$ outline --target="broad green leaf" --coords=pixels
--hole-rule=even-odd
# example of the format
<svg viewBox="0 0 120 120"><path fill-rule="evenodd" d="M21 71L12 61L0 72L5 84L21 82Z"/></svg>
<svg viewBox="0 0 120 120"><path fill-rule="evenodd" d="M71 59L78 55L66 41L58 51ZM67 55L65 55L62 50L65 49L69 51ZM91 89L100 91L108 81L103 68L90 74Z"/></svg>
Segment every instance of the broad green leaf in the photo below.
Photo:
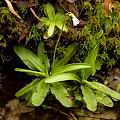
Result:
<svg viewBox="0 0 120 120"><path fill-rule="evenodd" d="M45 77L45 82L48 83L52 83L60 81L74 80L75 80L79 82L80 82L79 79L79 78L76 74L72 73L61 73L63 74L52 75L46 78Z"/></svg>
<svg viewBox="0 0 120 120"><path fill-rule="evenodd" d="M32 98L32 104L36 106L38 106L42 104L42 103L45 99L45 97L46 97L49 90L49 88L48 83L47 85L44 81L44 79L40 81L37 86L36 92L33 93Z"/></svg>
<svg viewBox="0 0 120 120"><path fill-rule="evenodd" d="M53 22L55 21L55 11L53 5L49 3L47 3L46 8L46 10L48 17L52 23Z"/></svg>
<svg viewBox="0 0 120 120"><path fill-rule="evenodd" d="M68 64L64 66L59 67L55 69L53 69L52 74L57 74L67 72L69 72L82 69L86 68L90 68L91 66L85 63L71 63L73 64Z"/></svg>
<svg viewBox="0 0 120 120"><path fill-rule="evenodd" d="M116 100L120 100L120 94L117 92L102 84L98 82L93 81L95 82L89 82L86 80L82 80L82 82L86 84L88 86L92 88L102 92L110 96L111 98L112 96L113 101L115 99Z"/></svg>
<svg viewBox="0 0 120 120"><path fill-rule="evenodd" d="M100 90L106 94L112 97L112 98L120 100L120 94L117 92L102 84L98 82L94 82L96 81L92 82L92 84L98 87L99 87Z"/></svg>
<svg viewBox="0 0 120 120"><path fill-rule="evenodd" d="M52 64L54 64L54 68L51 69L53 70L55 68L65 65L75 53L77 48L77 44L75 43L71 44L66 48L66 53L63 58L61 58L58 62L56 61L57 62Z"/></svg>
<svg viewBox="0 0 120 120"><path fill-rule="evenodd" d="M23 72L28 73L35 75L44 76L42 77L46 77L48 76L44 73L36 71L28 70L26 69L16 68L15 71Z"/></svg>
<svg viewBox="0 0 120 120"><path fill-rule="evenodd" d="M66 32L68 31L68 29L66 25L64 24L65 22L65 15L63 10L58 10L58 12L56 14L55 23L58 28Z"/></svg>
<svg viewBox="0 0 120 120"><path fill-rule="evenodd" d="M39 82L39 78L38 78L34 80L30 83L21 89L17 92L15 94L16 97L19 97L24 95L25 94L33 87Z"/></svg>
<svg viewBox="0 0 120 120"><path fill-rule="evenodd" d="M50 68L50 65L48 57L45 53L44 44L43 42L40 42L37 49L37 55L41 60L43 64L44 64L46 69L46 70L47 75Z"/></svg>
<svg viewBox="0 0 120 120"><path fill-rule="evenodd" d="M29 91L25 94L25 100L30 102L30 101L32 94L31 90Z"/></svg>
<svg viewBox="0 0 120 120"><path fill-rule="evenodd" d="M45 25L49 26L50 25L50 21L49 18L45 17L43 17L41 18L44 23L45 21Z"/></svg>
<svg viewBox="0 0 120 120"><path fill-rule="evenodd" d="M83 96L83 100L84 100L86 104L88 109L91 111L96 111L97 107L97 103L95 95L92 89L86 86L81 85L81 88Z"/></svg>
<svg viewBox="0 0 120 120"><path fill-rule="evenodd" d="M43 65L41 60L32 52L26 48L22 46L15 46L14 49L15 52L21 59L30 69L34 70L38 70L42 72L45 72L45 66Z"/></svg>
<svg viewBox="0 0 120 120"><path fill-rule="evenodd" d="M55 23L53 22L51 22L49 27L43 37L45 38L43 39L47 39L53 35L55 27Z"/></svg>
<svg viewBox="0 0 120 120"><path fill-rule="evenodd" d="M38 83L31 87L27 93L25 95L25 99L27 102L27 104L25 105L29 106L33 106L32 101L32 96L35 91L36 93L37 86L39 82Z"/></svg>
<svg viewBox="0 0 120 120"><path fill-rule="evenodd" d="M61 104L65 106L66 107L72 107L73 103L71 99L68 97L70 96L67 90L62 84L63 83L58 82L56 83L52 83L50 87L52 94L54 94L57 100L59 100Z"/></svg>
<svg viewBox="0 0 120 120"><path fill-rule="evenodd" d="M111 99L106 95L104 93L97 90L94 91L96 98L97 102L98 102L104 105L109 107L113 107L113 103Z"/></svg>
<svg viewBox="0 0 120 120"><path fill-rule="evenodd" d="M48 30L48 37L52 36L54 32L55 24L54 22L51 22L49 27Z"/></svg>
<svg viewBox="0 0 120 120"><path fill-rule="evenodd" d="M89 63L87 64L91 65L91 68L82 70L82 75L81 73L82 77L83 80L88 78L90 75L94 75L96 71L96 67L95 64L98 51L99 47L97 44L95 47L91 52L86 58L84 62L85 63Z"/></svg>
<svg viewBox="0 0 120 120"><path fill-rule="evenodd" d="M45 54L44 43L43 42L39 42L39 44L37 48L37 55L41 60L44 64L45 60L44 62L45 59Z"/></svg>

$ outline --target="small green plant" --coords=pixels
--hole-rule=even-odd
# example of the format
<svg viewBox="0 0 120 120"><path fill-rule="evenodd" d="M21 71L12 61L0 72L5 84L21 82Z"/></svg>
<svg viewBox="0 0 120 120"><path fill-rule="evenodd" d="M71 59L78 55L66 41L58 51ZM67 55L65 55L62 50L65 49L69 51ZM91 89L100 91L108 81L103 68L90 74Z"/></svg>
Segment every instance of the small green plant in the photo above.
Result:
<svg viewBox="0 0 120 120"><path fill-rule="evenodd" d="M45 21L45 24L47 27L48 28L46 32L43 37L46 39L47 39L52 36L55 30L55 26L56 26L63 31L67 32L68 30L67 26L65 24L65 20L66 20L64 12L62 9L57 11L56 15L55 12L55 11L52 5L53 4L48 3L48 4L44 6L44 12L47 17L43 17L41 18L44 23Z"/></svg>
<svg viewBox="0 0 120 120"><path fill-rule="evenodd" d="M76 46L75 44L68 46L67 51L69 51L65 56L54 65L51 65L51 68L50 65L49 60L46 54L45 55L44 45L41 41L40 43L37 50L37 55L36 55L29 50L25 48L22 46L15 46L14 49L16 53L22 60L31 70L24 69L18 68L15 69L16 71L25 72L39 76L29 84L16 93L16 97L25 96L25 99L28 100L28 105L32 105L37 106L41 105L49 91L51 90L51 93L55 95L58 100L65 106L68 107L72 107L73 103L74 102L70 99L66 97L70 95L67 90L62 83L58 81L75 80L79 82L80 82L79 77L73 72L72 74L72 71L77 71L81 69L90 68L90 67L88 64L84 63L74 63L65 65L67 62L75 52Z"/></svg>
<svg viewBox="0 0 120 120"><path fill-rule="evenodd" d="M71 57L75 52L75 48L76 48L75 44L70 44L72 45L68 46L68 51L66 55L61 59L60 60L56 60L50 68L49 60L46 54L45 55L44 45L41 41L40 43L37 50L37 55L34 54L30 51L22 46L15 46L14 50L15 50L16 53L22 60L31 70L24 69L18 68L15 69L16 71L25 72L39 76L29 84L16 93L16 96L19 97L24 96L27 101L28 101L28 105L32 105L37 106L41 105L45 98L47 94L51 91L51 93L55 95L57 100L58 99L61 103L61 104L67 107L72 107L73 105L73 101L69 98L66 96L70 96L65 86L64 86L62 81L68 81L73 80L71 81L76 81L76 87L80 89L77 93L72 95L75 96L75 99L86 103L87 108L91 111L96 111L97 107L97 103L101 103L106 106L111 107L113 107L113 103L111 99L111 98L116 101L120 99L120 94L117 92L98 82L92 81L94 82L90 82L87 80L90 75L94 75L96 71L96 69L100 69L100 65L98 61L96 59L98 52L99 46L95 45L94 49L91 52L86 58L84 63L74 63L65 65ZM71 92L72 94L72 89Z"/></svg>
<svg viewBox="0 0 120 120"><path fill-rule="evenodd" d="M77 100L85 103L87 108L91 111L96 111L98 103L102 104L109 107L113 107L113 103L112 99L116 101L120 100L120 94L117 92L98 82L94 81L89 81L88 79L90 76L95 74L96 70L100 70L101 66L100 62L96 59L98 55L99 45L103 47L99 48L102 52L100 57L104 60L109 60L107 64L111 66L115 63L115 59L110 59L107 50L112 50L113 46L110 45L115 45L115 51L114 49L115 55L119 53L119 29L116 29L116 25L119 28L118 24L119 20L119 15L116 11L108 15L103 12L103 8L101 2L94 8L91 3L85 2L86 12L87 17L88 15L88 21L87 25L82 28L78 28L78 31L73 35L77 34L75 39L79 39L80 45L82 52L80 51L83 56L84 57L79 59L85 59L84 63L75 63L67 64L68 60L73 56L76 51L76 44L72 44L67 48L65 56L59 60L55 58L57 46L63 31L67 32L68 30L65 24L66 17L63 10L59 10L55 15L55 11L53 7L50 3L44 6L44 12L47 17L42 17L41 19L45 26L40 28L48 29L43 36L45 40L53 35L55 30L56 25L61 31L58 40L56 44L54 53L53 58L53 63L50 65L48 57L45 51L43 42L39 43L37 51L37 56L29 50L22 46L14 46L14 50L21 59L30 69L26 69L16 68L15 70L17 71L29 73L37 76L37 78L16 93L16 96L19 97L24 96L27 101L28 101L28 105L38 106L42 104L46 97L50 92L55 95L56 99L60 101L61 104L67 107L73 107L74 103L73 99L70 99L71 95ZM38 31L34 27L33 32L33 38L37 39L36 36L39 38L40 37L38 33L35 32ZM74 89L72 84L68 84L70 80L72 80L70 83L74 83ZM68 13L74 20L72 13ZM90 53L87 55L86 53Z"/></svg>
<svg viewBox="0 0 120 120"><path fill-rule="evenodd" d="M86 69L81 70L81 79L82 79L81 81L82 85L81 83L81 88L83 96L83 99L86 104L87 108L91 111L96 111L97 107L97 103L100 103L104 105L109 107L113 107L113 103L111 99L111 98L116 101L119 100L120 100L120 94L117 92L98 82L94 81L90 82L87 80L90 75L94 75L97 69L100 69L100 64L96 59L98 53L98 49L99 49L98 45L96 45L89 55L86 57L88 58L86 58L84 63L87 63L92 66L90 67L92 68ZM78 97L82 94L80 92L78 95L77 93L77 97Z"/></svg>

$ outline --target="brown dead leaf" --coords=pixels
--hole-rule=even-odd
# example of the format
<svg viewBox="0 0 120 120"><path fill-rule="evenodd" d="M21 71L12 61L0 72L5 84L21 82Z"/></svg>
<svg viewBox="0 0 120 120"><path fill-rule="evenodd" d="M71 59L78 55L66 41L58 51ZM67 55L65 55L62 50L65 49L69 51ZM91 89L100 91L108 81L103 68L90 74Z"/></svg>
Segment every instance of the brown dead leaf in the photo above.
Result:
<svg viewBox="0 0 120 120"><path fill-rule="evenodd" d="M104 0L103 7L104 12L107 14L109 14L113 12L112 10L113 4L111 0Z"/></svg>
<svg viewBox="0 0 120 120"><path fill-rule="evenodd" d="M86 22L81 19L79 20L79 24L76 26L78 27L84 26L88 23Z"/></svg>
<svg viewBox="0 0 120 120"><path fill-rule="evenodd" d="M37 16L34 10L30 7L30 9L32 13L39 21L43 22L41 18Z"/></svg>
<svg viewBox="0 0 120 120"><path fill-rule="evenodd" d="M69 3L69 11L73 13L76 17L79 17L79 13L77 9L76 9L74 4Z"/></svg>
<svg viewBox="0 0 120 120"><path fill-rule="evenodd" d="M14 2L18 8L25 7L23 8L27 8L38 5L36 3L32 3L28 1L24 1L18 0L19 1L14 1Z"/></svg>
<svg viewBox="0 0 120 120"><path fill-rule="evenodd" d="M36 8L38 4L38 0L35 0L35 6Z"/></svg>
<svg viewBox="0 0 120 120"><path fill-rule="evenodd" d="M16 16L20 19L22 19L16 12L13 7L10 1L9 0L5 0L7 4L10 11Z"/></svg>
<svg viewBox="0 0 120 120"><path fill-rule="evenodd" d="M30 28L30 25L28 25L23 31L20 36L18 42L20 42L23 38L27 36Z"/></svg>
<svg viewBox="0 0 120 120"><path fill-rule="evenodd" d="M79 0L66 0L70 3L74 3Z"/></svg>

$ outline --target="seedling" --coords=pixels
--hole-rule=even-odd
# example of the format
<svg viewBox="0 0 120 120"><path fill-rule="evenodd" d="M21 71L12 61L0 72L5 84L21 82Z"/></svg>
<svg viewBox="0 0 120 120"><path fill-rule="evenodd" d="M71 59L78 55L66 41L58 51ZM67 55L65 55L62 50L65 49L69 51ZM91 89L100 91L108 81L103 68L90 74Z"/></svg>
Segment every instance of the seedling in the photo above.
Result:
<svg viewBox="0 0 120 120"><path fill-rule="evenodd" d="M67 32L68 30L67 26L65 24L65 15L63 10L62 9L57 11L56 15L55 12L55 11L52 5L53 4L47 3L49 4L45 5L44 10L44 12L47 17L43 17L41 18L44 23L45 21L45 24L48 28L46 32L43 37L45 38L43 39L47 39L53 35L55 29L55 25L56 26L63 31Z"/></svg>

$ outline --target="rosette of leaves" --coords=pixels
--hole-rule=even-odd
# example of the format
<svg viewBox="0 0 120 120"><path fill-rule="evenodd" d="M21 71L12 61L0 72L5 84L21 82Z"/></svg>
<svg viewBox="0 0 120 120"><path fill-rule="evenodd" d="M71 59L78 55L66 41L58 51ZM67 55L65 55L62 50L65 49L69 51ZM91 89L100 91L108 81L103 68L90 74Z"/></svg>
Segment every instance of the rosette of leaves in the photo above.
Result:
<svg viewBox="0 0 120 120"><path fill-rule="evenodd" d="M117 92L98 82L94 81L91 82L87 80L90 75L94 75L97 69L98 70L99 70L101 66L99 62L96 60L97 54L98 56L98 51L99 47L97 44L94 48L86 58L84 63L89 63L87 64L91 65L91 68L86 69L82 69L81 72L81 86L80 88L82 92L83 98L82 100L81 97L81 92L77 93L75 96L76 99L86 103L87 108L91 111L96 111L97 107L97 104L100 103L108 107L113 107L113 103L112 99L116 101L120 100L120 94ZM78 99L79 98L81 99Z"/></svg>
<svg viewBox="0 0 120 120"><path fill-rule="evenodd" d="M43 17L41 18L44 23L45 21L45 24L47 27L48 28L46 32L43 37L45 38L43 39L47 39L53 35L55 29L55 25L56 26L63 31L67 32L68 30L67 26L65 24L65 20L66 20L64 12L62 9L58 10L56 14L55 15L55 11L52 4L48 3L48 4L44 6L44 12L46 16L47 17Z"/></svg>
<svg viewBox="0 0 120 120"><path fill-rule="evenodd" d="M35 79L30 83L24 87L15 94L17 97L21 97L23 96L28 101L28 105L38 106L41 105L48 93L50 92L55 95L56 99L60 101L61 104L67 107L72 107L73 103L73 101L67 96L70 96L70 94L67 90L66 88L61 81L74 80L80 82L80 81L79 77L74 72L83 69L90 68L91 66L86 63L74 63L65 65L68 61L74 54L76 50L76 44L73 44L69 45L66 49L66 53L68 53L64 55L64 57L54 63L55 64L53 68L52 66L54 65L50 65L48 57L45 53L44 45L43 42L40 42L37 49L37 55L36 55L32 52L26 48L22 46L15 46L14 49L15 52L21 59L29 68L30 69L24 69L18 68L14 69L17 71L28 73L35 75L36 75L37 78Z"/></svg>
<svg viewBox="0 0 120 120"><path fill-rule="evenodd" d="M94 48L86 58L84 63L74 63L65 65L71 57L72 57L76 50L76 44L71 44L71 45L67 47L65 56L59 60L55 60L57 61L53 63L55 65L50 65L49 60L46 54L45 55L44 45L41 41L40 43L37 50L37 55L36 55L29 50L25 48L22 46L15 46L14 50L15 50L16 53L22 60L31 70L18 68L15 69L16 71L25 72L32 74L37 76L37 78L16 93L16 96L19 97L24 96L27 101L28 101L28 105L32 105L37 106L41 105L48 93L50 92L55 95L56 99L60 101L61 104L67 107L72 107L73 103L72 99L70 99L71 95L70 94L67 90L62 81L68 81L73 80L79 82L77 83L80 83L75 85L81 89L81 90L77 92L78 93L74 95L76 100L78 100L82 102L85 102L87 107L90 111L96 111L98 103L100 103L104 105L109 107L113 107L113 103L112 99L116 101L120 100L120 94L117 92L100 83L95 81L91 82L87 80L90 75L94 75L97 69L100 69L101 65L100 64L96 59L98 52L99 46L97 45L96 44ZM81 73L81 77L80 78L78 74L79 72Z"/></svg>

